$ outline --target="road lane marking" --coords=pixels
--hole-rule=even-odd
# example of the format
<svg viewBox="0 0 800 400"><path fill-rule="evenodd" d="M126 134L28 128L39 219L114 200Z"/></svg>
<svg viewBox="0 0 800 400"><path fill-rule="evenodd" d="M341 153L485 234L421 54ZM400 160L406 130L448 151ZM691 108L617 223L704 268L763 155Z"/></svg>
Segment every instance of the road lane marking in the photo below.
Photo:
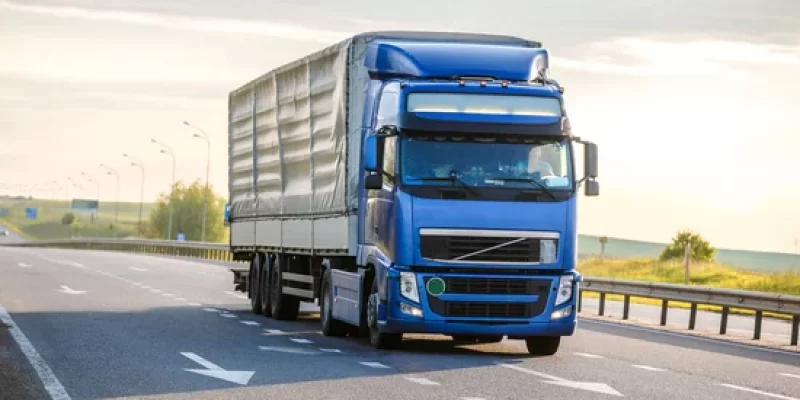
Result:
<svg viewBox="0 0 800 400"><path fill-rule="evenodd" d="M742 391L758 394L769 397L776 398L784 400L800 400L800 399L762 391L745 387L730 384L722 383L721 386Z"/></svg>
<svg viewBox="0 0 800 400"><path fill-rule="evenodd" d="M378 362L358 362L361 364L368 367L375 368L387 369L390 368L389 366L382 364Z"/></svg>
<svg viewBox="0 0 800 400"><path fill-rule="evenodd" d="M246 385L255 373L255 371L238 371L226 370L194 353L188 352L181 352L180 354L199 364L206 369L183 369L186 371L195 373L215 378L242 385Z"/></svg>
<svg viewBox="0 0 800 400"><path fill-rule="evenodd" d="M159 289L150 289L150 291L157 294L157 293L161 293L163 291Z"/></svg>
<svg viewBox="0 0 800 400"><path fill-rule="evenodd" d="M218 312L218 310L214 308L203 308L204 311L211 312Z"/></svg>
<svg viewBox="0 0 800 400"><path fill-rule="evenodd" d="M461 397L460 400L485 400L484 398L470 397Z"/></svg>
<svg viewBox="0 0 800 400"><path fill-rule="evenodd" d="M787 373L779 373L780 376L788 377L791 378L800 379L800 375L791 374Z"/></svg>
<svg viewBox="0 0 800 400"><path fill-rule="evenodd" d="M29 268L33 266L25 263L19 263L18 266L22 268Z"/></svg>
<svg viewBox="0 0 800 400"><path fill-rule="evenodd" d="M425 378L415 377L405 377L403 378L407 380L421 385L436 386L440 385L439 384L439 383L433 381Z"/></svg>
<svg viewBox="0 0 800 400"><path fill-rule="evenodd" d="M287 353L296 354L313 355L317 355L322 354L318 351L305 348L294 347L278 346L259 346L259 350L280 352Z"/></svg>
<svg viewBox="0 0 800 400"><path fill-rule="evenodd" d="M320 348L320 351L331 353L342 353L342 351L338 349L330 348Z"/></svg>
<svg viewBox="0 0 800 400"><path fill-rule="evenodd" d="M61 285L61 290L59 290L59 292L67 294L76 295L85 294L86 292L87 291L76 290L72 289L67 286L63 285Z"/></svg>
<svg viewBox="0 0 800 400"><path fill-rule="evenodd" d="M178 298L173 299L177 301L186 302L187 300L187 299L180 297Z"/></svg>
<svg viewBox="0 0 800 400"><path fill-rule="evenodd" d="M188 302L188 305L196 307L200 307L202 305L199 303L190 302L189 304Z"/></svg>
<svg viewBox="0 0 800 400"><path fill-rule="evenodd" d="M2 305L0 305L0 322L6 324L12 337L28 360L30 364L36 372L43 384L45 389L50 396L52 400L71 400L65 389L43 358L39 354L31 343L24 334L14 322L10 315Z"/></svg>
<svg viewBox="0 0 800 400"><path fill-rule="evenodd" d="M691 334L660 330L652 327L638 326L615 322L590 319L583 319L583 323L602 325L608 326L613 328L633 330L654 335L662 335L675 337L683 339L688 339L720 345L735 347L756 351L760 351L787 355L796 356L797 352L759 346L755 345L729 341L722 338L709 338Z"/></svg>
<svg viewBox="0 0 800 400"><path fill-rule="evenodd" d="M220 317L221 316L225 318L236 318L238 317L234 314L228 313L220 313Z"/></svg>
<svg viewBox="0 0 800 400"><path fill-rule="evenodd" d="M657 372L664 372L665 370L660 368L644 365L632 365L632 367L645 370Z"/></svg>
<svg viewBox="0 0 800 400"><path fill-rule="evenodd" d="M296 343L305 344L309 344L314 343L310 340L301 338L290 338L290 340Z"/></svg>
<svg viewBox="0 0 800 400"><path fill-rule="evenodd" d="M247 320L249 321L240 321L242 324L250 326L258 326L261 324L255 321L251 321Z"/></svg>
<svg viewBox="0 0 800 400"><path fill-rule="evenodd" d="M147 271L147 269L139 268L135 267L131 267L128 269L139 272L143 272Z"/></svg>
<svg viewBox="0 0 800 400"><path fill-rule="evenodd" d="M577 352L574 352L575 355L587 358L601 359L605 357L602 356L593 354Z"/></svg>
<svg viewBox="0 0 800 400"><path fill-rule="evenodd" d="M283 334L285 333L281 330L273 329L264 329L265 333L269 334L280 335L278 334Z"/></svg>
<svg viewBox="0 0 800 400"><path fill-rule="evenodd" d="M162 296L169 297L175 297L175 295L170 293L163 293Z"/></svg>
<svg viewBox="0 0 800 400"><path fill-rule="evenodd" d="M589 382L573 381L547 374L510 364L501 363L497 363L498 366L507 368L539 377L545 379L541 382L580 390L588 391L622 397L624 397L623 394L605 383L599 382Z"/></svg>

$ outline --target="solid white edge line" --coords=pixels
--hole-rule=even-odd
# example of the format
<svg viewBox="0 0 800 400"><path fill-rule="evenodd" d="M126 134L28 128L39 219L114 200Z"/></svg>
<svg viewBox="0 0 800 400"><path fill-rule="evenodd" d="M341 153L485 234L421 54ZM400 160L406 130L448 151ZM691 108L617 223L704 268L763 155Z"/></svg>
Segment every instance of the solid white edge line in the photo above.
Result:
<svg viewBox="0 0 800 400"><path fill-rule="evenodd" d="M720 386L727 387L733 389L763 395L769 397L776 398L784 400L799 400L799 399L772 393L762 391L745 387L725 383L721 383Z"/></svg>
<svg viewBox="0 0 800 400"><path fill-rule="evenodd" d="M584 323L611 326L626 329L655 334L660 334L675 337L695 340L722 345L726 345L740 348L779 354L796 356L800 353L784 350L765 347L728 341L723 338L711 338L700 336L656 329L643 326L629 325L612 321L605 321L589 319L580 319L579 323Z"/></svg>
<svg viewBox="0 0 800 400"><path fill-rule="evenodd" d="M10 333L29 362L35 371L43 384L45 389L53 400L71 400L65 389L43 358L39 355L33 345L14 322L10 315L4 307L0 304L0 321L7 325Z"/></svg>

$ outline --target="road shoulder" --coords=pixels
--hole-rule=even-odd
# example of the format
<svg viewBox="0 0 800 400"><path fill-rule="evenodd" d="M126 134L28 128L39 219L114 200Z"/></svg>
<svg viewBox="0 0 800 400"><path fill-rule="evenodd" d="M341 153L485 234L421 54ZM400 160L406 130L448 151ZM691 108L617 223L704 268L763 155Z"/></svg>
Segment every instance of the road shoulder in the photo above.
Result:
<svg viewBox="0 0 800 400"><path fill-rule="evenodd" d="M0 322L0 389L0 399L31 400L50 399L45 390L35 371L21 350L11 334L11 327L4 322Z"/></svg>

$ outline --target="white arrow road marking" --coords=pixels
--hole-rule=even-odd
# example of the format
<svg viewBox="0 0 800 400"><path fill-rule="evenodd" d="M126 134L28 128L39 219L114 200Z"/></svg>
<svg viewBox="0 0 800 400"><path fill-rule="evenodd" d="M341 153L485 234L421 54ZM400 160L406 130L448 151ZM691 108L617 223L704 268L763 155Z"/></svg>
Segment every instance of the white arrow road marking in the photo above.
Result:
<svg viewBox="0 0 800 400"><path fill-rule="evenodd" d="M255 373L255 371L232 371L226 370L207 360L206 360L192 352L181 352L180 354L188 358L206 368L207 369L183 369L186 371L195 373L215 378L242 385L246 385Z"/></svg>
<svg viewBox="0 0 800 400"><path fill-rule="evenodd" d="M721 386L742 391L749 392L762 395L769 397L785 400L799 400L796 398L790 397L777 394L771 393L749 388L744 387L730 384L720 384Z"/></svg>
<svg viewBox="0 0 800 400"><path fill-rule="evenodd" d="M87 293L85 292L87 291L74 290L65 285L61 285L61 290L58 291L67 294L78 295Z"/></svg>
<svg viewBox="0 0 800 400"><path fill-rule="evenodd" d="M498 363L497 365L507 368L539 377L544 379L543 383L551 384L581 390L589 391L616 396L623 397L622 393L621 393L604 383L570 381L566 379L542 373L510 364Z"/></svg>
<svg viewBox="0 0 800 400"><path fill-rule="evenodd" d="M133 267L128 268L134 271L140 272L144 272L148 270L146 269L141 268Z"/></svg>
<svg viewBox="0 0 800 400"><path fill-rule="evenodd" d="M259 346L259 350L273 351L278 352L298 354L313 355L323 354L319 351L302 348L294 347L269 346Z"/></svg>
<svg viewBox="0 0 800 400"><path fill-rule="evenodd" d="M800 375L791 374L787 373L779 373L780 376L788 377L791 378L800 379Z"/></svg>
<svg viewBox="0 0 800 400"><path fill-rule="evenodd" d="M31 265L24 263L19 263L18 266L22 268L28 268L32 267Z"/></svg>

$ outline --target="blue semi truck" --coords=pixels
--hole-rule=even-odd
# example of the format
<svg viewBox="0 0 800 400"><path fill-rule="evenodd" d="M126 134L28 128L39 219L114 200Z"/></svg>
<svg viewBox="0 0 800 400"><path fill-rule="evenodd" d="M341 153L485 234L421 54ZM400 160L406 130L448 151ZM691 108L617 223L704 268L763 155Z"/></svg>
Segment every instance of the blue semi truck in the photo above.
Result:
<svg viewBox="0 0 800 400"><path fill-rule="evenodd" d="M397 348L406 333L444 334L463 342L499 342L504 338L525 340L530 354L551 355L557 352L562 336L571 336L577 327L576 302L578 289L576 211L578 195L598 196L596 145L573 135L565 108L562 87L549 77L549 52L538 42L509 36L427 32L372 32L357 35L267 73L229 93L229 199L230 247L236 260L249 262L249 268L233 269L235 288L248 294L253 312L281 320L296 319L301 301L319 303L322 333L332 336L366 336L375 348ZM582 160L583 172L576 171L577 162Z"/></svg>

